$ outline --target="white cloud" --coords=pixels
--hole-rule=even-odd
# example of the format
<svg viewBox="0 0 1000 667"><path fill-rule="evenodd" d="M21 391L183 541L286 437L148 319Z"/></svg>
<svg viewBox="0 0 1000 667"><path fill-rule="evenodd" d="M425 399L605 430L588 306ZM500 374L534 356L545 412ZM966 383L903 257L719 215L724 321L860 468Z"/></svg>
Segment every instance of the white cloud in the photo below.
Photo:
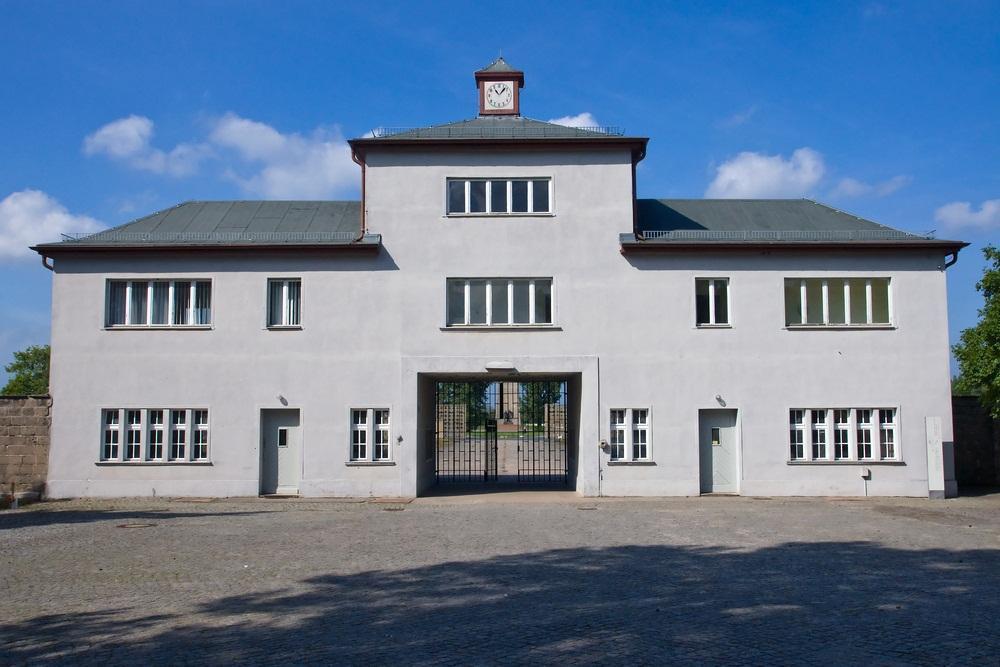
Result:
<svg viewBox="0 0 1000 667"><path fill-rule="evenodd" d="M826 171L822 155L809 147L796 149L788 159L780 155L768 155L752 152L742 152L717 167L715 177L705 192L706 197L723 198L745 198L796 197L806 195L821 179Z"/></svg>
<svg viewBox="0 0 1000 667"><path fill-rule="evenodd" d="M29 246L39 243L59 240L61 233L92 233L105 227L96 220L84 215L74 215L56 200L43 192L29 189L12 193L0 202L0 261L30 257L34 254L29 250Z"/></svg>
<svg viewBox="0 0 1000 667"><path fill-rule="evenodd" d="M578 128L599 127L599 123L590 112L583 112L574 116L566 116L548 120L549 123L571 127Z"/></svg>
<svg viewBox="0 0 1000 667"><path fill-rule="evenodd" d="M85 138L83 150L86 155L104 154L113 159L125 162L134 168L160 174L168 174L174 176L185 176L196 172L201 161L207 157L209 152L208 147L202 144L181 143L167 152L152 146L151 142L154 131L154 123L148 118L136 115L131 115L106 124Z"/></svg>
<svg viewBox="0 0 1000 667"><path fill-rule="evenodd" d="M753 105L744 110L733 114L717 123L718 127L726 129L731 129L742 125L748 122L756 113L758 107Z"/></svg>
<svg viewBox="0 0 1000 667"><path fill-rule="evenodd" d="M873 184L869 184L853 178L844 178L840 180L835 188L831 191L830 196L834 198L850 198L868 196L883 197L893 193L908 185L913 180L907 175L898 175L889 179Z"/></svg>
<svg viewBox="0 0 1000 667"><path fill-rule="evenodd" d="M938 208L935 212L935 220L953 229L966 228L978 228L985 230L1000 229L1000 199L994 199L983 201L977 212L969 202L952 202Z"/></svg>
<svg viewBox="0 0 1000 667"><path fill-rule="evenodd" d="M210 135L210 141L218 147L231 150L242 163L241 167L250 167L251 175L240 175L243 170L230 166L224 170L224 175L241 185L247 192L270 198L327 198L354 186L358 180L358 170L351 158L350 148L337 129L318 128L306 137L297 133L283 134L269 125L230 113L218 120Z"/></svg>

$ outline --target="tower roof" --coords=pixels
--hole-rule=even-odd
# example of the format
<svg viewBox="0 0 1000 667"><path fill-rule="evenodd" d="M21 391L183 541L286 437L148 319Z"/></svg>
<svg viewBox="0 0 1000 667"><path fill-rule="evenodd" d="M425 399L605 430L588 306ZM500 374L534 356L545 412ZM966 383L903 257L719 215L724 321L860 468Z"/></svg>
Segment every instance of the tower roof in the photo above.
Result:
<svg viewBox="0 0 1000 667"><path fill-rule="evenodd" d="M502 56L498 56L492 63L481 69L476 71L476 74L483 73L519 72L519 71L506 62Z"/></svg>

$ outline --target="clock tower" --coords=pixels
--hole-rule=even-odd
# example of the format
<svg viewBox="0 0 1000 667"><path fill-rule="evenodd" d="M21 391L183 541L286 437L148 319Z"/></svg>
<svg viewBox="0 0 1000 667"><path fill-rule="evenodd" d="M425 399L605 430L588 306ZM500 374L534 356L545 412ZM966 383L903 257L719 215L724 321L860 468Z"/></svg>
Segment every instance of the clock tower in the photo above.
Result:
<svg viewBox="0 0 1000 667"><path fill-rule="evenodd" d="M510 66L501 56L486 67L475 72L475 79L477 84L479 99L479 115L505 115L516 116L520 115L519 104L519 91L524 85L524 73Z"/></svg>

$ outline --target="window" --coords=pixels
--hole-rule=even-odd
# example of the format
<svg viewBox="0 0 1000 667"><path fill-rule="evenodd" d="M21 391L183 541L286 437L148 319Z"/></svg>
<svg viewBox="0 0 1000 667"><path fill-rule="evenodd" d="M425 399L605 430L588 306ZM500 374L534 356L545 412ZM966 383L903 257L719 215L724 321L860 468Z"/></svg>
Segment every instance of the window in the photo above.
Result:
<svg viewBox="0 0 1000 667"><path fill-rule="evenodd" d="M786 278L784 283L785 297L786 326L887 326L892 323L890 282L889 278Z"/></svg>
<svg viewBox="0 0 1000 667"><path fill-rule="evenodd" d="M300 320L301 279L269 279L268 284L268 301L267 326L271 328L290 327L299 327Z"/></svg>
<svg viewBox="0 0 1000 667"><path fill-rule="evenodd" d="M828 443L833 442L832 461L898 461L896 408L885 408L817 409L790 409L790 460L830 461ZM877 456L873 455L873 435L877 428L879 445ZM804 424L810 424L810 429L806 429ZM874 421L877 416L878 422L877 427Z"/></svg>
<svg viewBox="0 0 1000 667"><path fill-rule="evenodd" d="M171 447L169 455L170 460L185 460L187 426L186 415L186 410L171 410Z"/></svg>
<svg viewBox="0 0 1000 667"><path fill-rule="evenodd" d="M147 457L148 460L163 460L164 432L164 410L151 410L148 412L149 418L148 450Z"/></svg>
<svg viewBox="0 0 1000 667"><path fill-rule="evenodd" d="M194 410L193 415L194 427L192 445L192 460L200 461L207 460L208 456L209 433L208 428L208 410Z"/></svg>
<svg viewBox="0 0 1000 667"><path fill-rule="evenodd" d="M790 460L799 460L804 459L805 454L804 449L805 437L804 414L805 410L790 410Z"/></svg>
<svg viewBox="0 0 1000 667"><path fill-rule="evenodd" d="M812 424L812 459L817 460L827 458L827 410L811 410Z"/></svg>
<svg viewBox="0 0 1000 667"><path fill-rule="evenodd" d="M102 460L117 460L119 455L120 431L120 412L117 410L103 410L103 437Z"/></svg>
<svg viewBox="0 0 1000 667"><path fill-rule="evenodd" d="M378 408L374 409L351 409L351 450L350 457L351 461L366 462L374 462L391 461L390 434L390 409Z"/></svg>
<svg viewBox="0 0 1000 667"><path fill-rule="evenodd" d="M553 318L552 280L548 278L518 279L448 279L446 287L446 322L448 327L461 326L552 325Z"/></svg>
<svg viewBox="0 0 1000 667"><path fill-rule="evenodd" d="M650 459L649 408L641 408L623 409L619 408L610 410L610 457L612 461L644 461Z"/></svg>
<svg viewBox="0 0 1000 667"><path fill-rule="evenodd" d="M729 324L729 308L728 279L706 279L698 278L696 282L696 325L701 326L720 326Z"/></svg>
<svg viewBox="0 0 1000 667"><path fill-rule="evenodd" d="M139 463L148 462L165 462L180 463L209 460L209 434L208 409L169 409L157 408L153 409L102 409L102 428L103 430L100 461ZM119 449L124 426L124 449ZM169 448L165 450L165 441L169 436ZM187 447L188 440L193 443L189 451Z"/></svg>
<svg viewBox="0 0 1000 667"><path fill-rule="evenodd" d="M211 324L211 282L206 280L182 281L164 280L131 281L125 280L108 280L106 314L105 323L107 327L166 327L207 326Z"/></svg>
<svg viewBox="0 0 1000 667"><path fill-rule="evenodd" d="M448 179L447 184L447 214L452 215L499 215L546 214L551 212L551 178L536 178L534 179Z"/></svg>

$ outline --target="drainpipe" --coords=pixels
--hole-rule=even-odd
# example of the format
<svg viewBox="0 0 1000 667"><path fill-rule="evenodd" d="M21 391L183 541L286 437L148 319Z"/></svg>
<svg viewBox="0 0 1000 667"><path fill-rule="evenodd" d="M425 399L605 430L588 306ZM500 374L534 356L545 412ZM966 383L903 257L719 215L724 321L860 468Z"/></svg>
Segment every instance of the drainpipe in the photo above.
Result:
<svg viewBox="0 0 1000 667"><path fill-rule="evenodd" d="M946 269L953 265L957 262L959 250L955 250L951 255L951 259L946 259L945 264L944 262L943 268Z"/></svg>
<svg viewBox="0 0 1000 667"><path fill-rule="evenodd" d="M366 165L363 159L356 150L352 150L351 156L353 161L361 167L361 215L360 222L361 228L359 236L353 242L359 242L364 238L366 231Z"/></svg>
<svg viewBox="0 0 1000 667"><path fill-rule="evenodd" d="M43 266L50 271L54 271L54 265L47 263L51 258L42 254L41 261Z"/></svg>
<svg viewBox="0 0 1000 667"><path fill-rule="evenodd" d="M603 483L602 476L603 472L601 462L604 451L604 443L600 436L602 420L601 407L601 393L600 370L600 359L598 356L597 361L597 418L599 451L597 456L598 484L598 497L603 497L602 484Z"/></svg>

